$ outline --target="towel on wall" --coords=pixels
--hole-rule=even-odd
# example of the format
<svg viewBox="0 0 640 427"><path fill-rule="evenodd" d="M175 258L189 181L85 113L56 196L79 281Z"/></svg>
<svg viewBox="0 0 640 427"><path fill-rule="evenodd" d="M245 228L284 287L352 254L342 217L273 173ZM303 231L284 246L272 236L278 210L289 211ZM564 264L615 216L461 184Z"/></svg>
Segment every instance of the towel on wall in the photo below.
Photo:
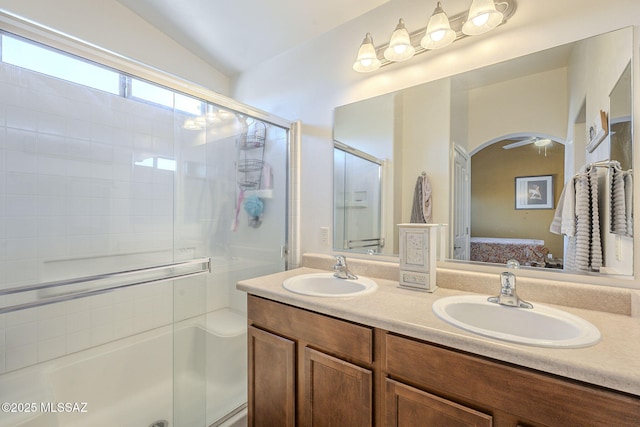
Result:
<svg viewBox="0 0 640 427"><path fill-rule="evenodd" d="M416 181L414 192L410 223L425 223L425 219L423 213L423 177L419 176Z"/></svg>
<svg viewBox="0 0 640 427"><path fill-rule="evenodd" d="M432 188L428 177L423 173L417 178L414 190L413 201L410 222L413 223L432 223Z"/></svg>
<svg viewBox="0 0 640 427"><path fill-rule="evenodd" d="M422 180L422 213L425 223L432 223L432 197L431 199L432 190L430 182L427 175L421 176Z"/></svg>

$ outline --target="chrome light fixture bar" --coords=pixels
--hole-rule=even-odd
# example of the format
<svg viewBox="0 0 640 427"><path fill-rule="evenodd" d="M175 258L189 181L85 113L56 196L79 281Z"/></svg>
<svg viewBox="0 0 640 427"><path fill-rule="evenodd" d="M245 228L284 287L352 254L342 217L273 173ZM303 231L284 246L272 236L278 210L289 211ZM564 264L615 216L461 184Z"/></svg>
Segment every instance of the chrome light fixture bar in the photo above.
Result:
<svg viewBox="0 0 640 427"><path fill-rule="evenodd" d="M439 0L428 22L427 26L409 34L401 18L390 39L389 43L374 48L371 33L367 34L360 47L353 69L358 72L367 73L395 62L404 61L425 51L443 48L460 39L485 33L507 22L516 11L516 0L473 0L469 10L449 18L443 9L442 5Z"/></svg>

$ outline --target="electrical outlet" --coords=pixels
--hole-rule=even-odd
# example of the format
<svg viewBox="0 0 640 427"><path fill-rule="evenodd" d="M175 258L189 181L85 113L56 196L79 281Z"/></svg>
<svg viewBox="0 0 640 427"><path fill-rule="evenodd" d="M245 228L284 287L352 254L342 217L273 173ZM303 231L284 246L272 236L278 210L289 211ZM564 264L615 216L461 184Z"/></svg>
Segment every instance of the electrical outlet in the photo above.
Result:
<svg viewBox="0 0 640 427"><path fill-rule="evenodd" d="M320 240L323 245L329 245L329 227L320 227Z"/></svg>

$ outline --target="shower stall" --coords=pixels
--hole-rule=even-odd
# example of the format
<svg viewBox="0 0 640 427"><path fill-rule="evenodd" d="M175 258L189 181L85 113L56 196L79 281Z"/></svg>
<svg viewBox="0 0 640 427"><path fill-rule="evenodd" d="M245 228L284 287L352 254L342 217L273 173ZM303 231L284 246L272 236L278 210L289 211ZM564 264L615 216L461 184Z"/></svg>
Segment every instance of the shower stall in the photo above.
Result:
<svg viewBox="0 0 640 427"><path fill-rule="evenodd" d="M234 288L238 280L284 270L287 229L287 178L289 125L282 120L180 82L174 78L117 58L111 64L105 51L88 60L31 40L4 18L0 56L0 403L0 426L227 426L246 405L246 323L245 296Z"/></svg>

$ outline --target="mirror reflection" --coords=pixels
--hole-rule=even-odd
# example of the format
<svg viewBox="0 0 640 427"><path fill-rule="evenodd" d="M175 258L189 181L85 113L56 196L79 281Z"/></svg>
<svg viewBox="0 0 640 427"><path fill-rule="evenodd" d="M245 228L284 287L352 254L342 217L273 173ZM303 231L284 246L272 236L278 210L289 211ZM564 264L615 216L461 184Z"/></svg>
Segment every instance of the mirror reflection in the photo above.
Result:
<svg viewBox="0 0 640 427"><path fill-rule="evenodd" d="M334 228L335 232L334 241L340 244L341 250L360 250L369 253L380 253L384 246L385 241L380 232L381 194L380 180L382 161L371 156L335 141L334 146Z"/></svg>
<svg viewBox="0 0 640 427"><path fill-rule="evenodd" d="M409 222L416 205L416 180L424 171L430 183L432 223L447 223L447 258L463 261L502 263L515 258L524 266L625 275L633 275L633 242L631 201L632 137L632 98L631 85L632 29L626 28L480 69L336 108L334 120L334 139L383 161L381 181L382 202L379 233L385 244L376 248L376 254L398 254L397 224ZM578 215L586 207L590 217L581 217L581 225L589 224L588 231L576 226ZM345 239L335 234L334 248L343 251ZM342 215L336 203L335 216Z"/></svg>

